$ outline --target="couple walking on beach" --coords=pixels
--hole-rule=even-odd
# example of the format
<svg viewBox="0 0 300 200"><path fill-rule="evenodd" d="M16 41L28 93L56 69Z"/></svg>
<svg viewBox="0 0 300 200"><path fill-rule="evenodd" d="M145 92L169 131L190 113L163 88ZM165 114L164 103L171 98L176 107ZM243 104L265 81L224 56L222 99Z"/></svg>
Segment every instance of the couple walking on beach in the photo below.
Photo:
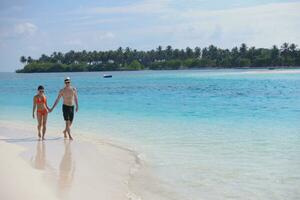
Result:
<svg viewBox="0 0 300 200"><path fill-rule="evenodd" d="M70 129L73 121L74 115L74 101L76 106L75 110L77 113L78 109L78 98L76 89L71 86L71 81L69 77L68 77L64 79L65 87L59 91L58 97L57 98L52 107L53 108L49 108L47 103L47 99L45 95L45 91L44 87L40 85L38 88L38 94L34 96L33 101L33 111L32 115L34 119L35 117L35 111L36 109L36 114L38 125L37 127L38 131L38 138L44 140L45 138L46 129L48 113L52 112L52 111L56 106L61 98L62 96L63 100L63 107L62 105L63 116L65 121L64 138L68 136L70 140L73 140Z"/></svg>

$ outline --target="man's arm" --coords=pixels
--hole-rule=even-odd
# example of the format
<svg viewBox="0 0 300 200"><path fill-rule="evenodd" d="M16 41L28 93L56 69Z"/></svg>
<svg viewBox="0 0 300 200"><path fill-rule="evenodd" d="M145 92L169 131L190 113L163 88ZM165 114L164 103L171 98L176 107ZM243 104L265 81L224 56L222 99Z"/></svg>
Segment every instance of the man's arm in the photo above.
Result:
<svg viewBox="0 0 300 200"><path fill-rule="evenodd" d="M56 99L54 104L50 110L51 111L55 108L63 94L63 92L61 89L57 97L57 99Z"/></svg>
<svg viewBox="0 0 300 200"><path fill-rule="evenodd" d="M74 97L76 108L76 112L77 112L79 108L78 103L78 97L76 88L74 88Z"/></svg>
<svg viewBox="0 0 300 200"><path fill-rule="evenodd" d="M33 108L32 117L35 118L35 114L36 104L36 98L34 95L33 102Z"/></svg>

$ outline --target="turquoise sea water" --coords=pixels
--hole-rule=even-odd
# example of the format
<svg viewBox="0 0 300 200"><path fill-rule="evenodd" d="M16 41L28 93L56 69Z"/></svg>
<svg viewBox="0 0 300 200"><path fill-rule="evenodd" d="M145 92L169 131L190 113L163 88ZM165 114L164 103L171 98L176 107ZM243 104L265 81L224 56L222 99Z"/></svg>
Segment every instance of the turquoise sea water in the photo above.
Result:
<svg viewBox="0 0 300 200"><path fill-rule="evenodd" d="M113 72L113 79L103 79L101 73L74 73L28 74L0 73L0 120L20 120L30 123L36 123L31 119L32 99L39 84L44 85L49 104L52 105L63 82L65 76L70 76L73 84L78 90L80 110L75 117L74 129L81 129L85 134L93 133L100 136L108 136L129 144L143 154L143 158L149 161L153 169L162 180L184 199L300 199L300 72L295 69L295 73L259 70L255 71L247 70L197 70L193 71L177 71ZM49 126L63 127L61 104L49 117Z"/></svg>

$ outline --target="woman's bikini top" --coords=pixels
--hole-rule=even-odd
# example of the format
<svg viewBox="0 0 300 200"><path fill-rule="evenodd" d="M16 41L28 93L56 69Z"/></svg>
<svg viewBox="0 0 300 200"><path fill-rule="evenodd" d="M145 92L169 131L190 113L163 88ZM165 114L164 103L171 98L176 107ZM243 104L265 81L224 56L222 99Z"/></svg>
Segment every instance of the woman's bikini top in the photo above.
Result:
<svg viewBox="0 0 300 200"><path fill-rule="evenodd" d="M46 97L44 96L41 98L37 97L36 100L37 105L38 104L42 104L46 103Z"/></svg>

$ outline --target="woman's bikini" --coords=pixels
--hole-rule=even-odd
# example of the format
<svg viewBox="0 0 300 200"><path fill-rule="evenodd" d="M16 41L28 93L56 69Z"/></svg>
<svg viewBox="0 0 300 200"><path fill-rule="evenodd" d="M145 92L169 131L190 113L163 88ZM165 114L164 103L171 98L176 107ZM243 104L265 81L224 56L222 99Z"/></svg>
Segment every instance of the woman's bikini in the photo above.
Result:
<svg viewBox="0 0 300 200"><path fill-rule="evenodd" d="M46 102L46 98L44 95L42 98L38 97L36 99L36 104L44 104L44 106ZM43 108L44 109L37 109L37 112L41 114L42 115L44 115L48 113L47 109Z"/></svg>

